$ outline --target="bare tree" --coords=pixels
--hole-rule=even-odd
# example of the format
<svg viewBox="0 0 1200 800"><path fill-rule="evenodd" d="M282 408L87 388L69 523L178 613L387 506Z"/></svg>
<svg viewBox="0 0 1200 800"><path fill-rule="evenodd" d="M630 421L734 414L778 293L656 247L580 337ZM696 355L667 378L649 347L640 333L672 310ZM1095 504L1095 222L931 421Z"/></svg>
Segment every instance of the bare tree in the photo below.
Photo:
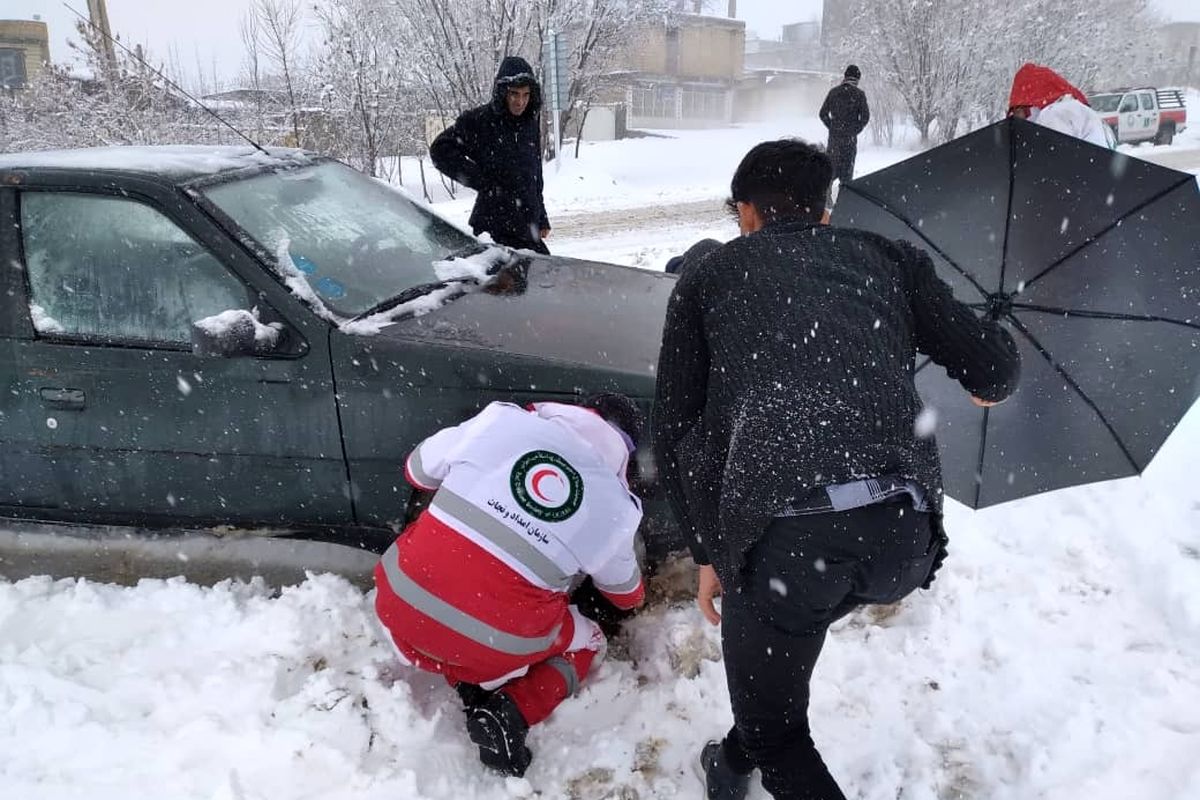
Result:
<svg viewBox="0 0 1200 800"><path fill-rule="evenodd" d="M248 16L253 19L250 29L254 38L255 56L260 52L277 70L287 99L294 147L304 147L304 138L300 118L300 92L297 79L297 69L302 36L303 12L300 0L254 0ZM244 43L247 29L244 25L242 34Z"/></svg>
<svg viewBox="0 0 1200 800"><path fill-rule="evenodd" d="M83 77L54 64L45 68L26 90L0 93L0 151L130 144L229 143L234 135L171 85L178 80L168 80L160 67L151 66L140 47L134 48L135 57L120 48L111 59L97 32L81 24L79 28L80 42L76 47L84 59L84 70L91 77Z"/></svg>
<svg viewBox="0 0 1200 800"><path fill-rule="evenodd" d="M324 31L325 41L318 57L318 73L322 86L320 101L325 129L320 148L339 156L371 175L376 175L381 168L399 171L400 156L417 149L418 130L423 130L424 115L412 87L411 56L397 40L397 30L402 22L396 5L378 0L329 0L316 10Z"/></svg>
<svg viewBox="0 0 1200 800"><path fill-rule="evenodd" d="M849 34L836 47L843 57L858 62L897 92L923 141L952 139L962 127L997 118L1003 112L1013 74L1026 60L1049 65L1086 91L1101 88L1106 81L1145 81L1154 26L1149 0L1024 0L1003 4L985 0L846 0L856 5Z"/></svg>
<svg viewBox="0 0 1200 800"><path fill-rule="evenodd" d="M577 109L581 112L591 104L602 89L605 76L615 67L614 59L623 53L631 31L640 25L671 12L676 4L670 0L536 0L533 5L537 13L536 20L539 48L545 42L551 29L566 35L569 51L568 61L569 75L568 101L562 115L562 127L566 128Z"/></svg>
<svg viewBox="0 0 1200 800"><path fill-rule="evenodd" d="M243 83L250 90L253 110L254 137L256 141L264 141L265 127L265 98L263 93L262 56L259 44L261 35L259 17L254 13L248 13L243 15L239 25L239 34L244 50L242 70Z"/></svg>

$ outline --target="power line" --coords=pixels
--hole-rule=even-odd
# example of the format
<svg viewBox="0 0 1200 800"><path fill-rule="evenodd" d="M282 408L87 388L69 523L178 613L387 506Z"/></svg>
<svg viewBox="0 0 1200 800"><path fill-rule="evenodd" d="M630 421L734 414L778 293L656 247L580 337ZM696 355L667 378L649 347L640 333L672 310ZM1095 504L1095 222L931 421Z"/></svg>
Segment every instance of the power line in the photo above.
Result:
<svg viewBox="0 0 1200 800"><path fill-rule="evenodd" d="M127 47L102 28L98 26L66 2L62 4L90 28L118 47L144 67L152 72L172 87L231 130L261 153L269 155L268 151L254 140L169 78L160 70L154 67L138 54Z"/></svg>

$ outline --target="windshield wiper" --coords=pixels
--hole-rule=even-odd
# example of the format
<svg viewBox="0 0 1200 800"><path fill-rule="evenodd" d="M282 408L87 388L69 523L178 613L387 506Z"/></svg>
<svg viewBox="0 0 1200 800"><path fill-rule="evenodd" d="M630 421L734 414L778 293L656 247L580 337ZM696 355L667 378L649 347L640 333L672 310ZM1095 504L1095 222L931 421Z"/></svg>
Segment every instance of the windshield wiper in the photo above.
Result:
<svg viewBox="0 0 1200 800"><path fill-rule="evenodd" d="M411 301L456 282L461 282L461 278L453 281L436 281L417 285L404 290L396 295L385 299L373 305L366 310L354 316L350 321L356 321L391 309L404 303Z"/></svg>
<svg viewBox="0 0 1200 800"><path fill-rule="evenodd" d="M478 277L465 275L464 276L441 281L435 281L417 285L404 290L398 294L380 301L364 311L354 316L350 321L355 321L378 314L452 284L479 282ZM504 273L513 273L518 283L522 284L521 292L524 292L524 278L529 266L529 258L521 258L508 262L498 262L488 270L488 275L493 276ZM490 245L474 242L447 255L445 260L462 259L477 255L490 249Z"/></svg>

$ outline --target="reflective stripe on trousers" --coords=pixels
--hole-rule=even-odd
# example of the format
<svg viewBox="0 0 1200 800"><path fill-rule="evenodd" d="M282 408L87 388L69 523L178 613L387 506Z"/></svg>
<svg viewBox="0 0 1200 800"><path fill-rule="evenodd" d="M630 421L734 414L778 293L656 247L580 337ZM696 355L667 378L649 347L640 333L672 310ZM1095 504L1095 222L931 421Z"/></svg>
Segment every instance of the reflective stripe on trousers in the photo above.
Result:
<svg viewBox="0 0 1200 800"><path fill-rule="evenodd" d="M394 543L382 557L383 570L389 587L398 597L419 612L461 635L492 650L514 656L530 656L544 652L554 643L562 629L561 621L546 635L538 637L526 637L505 632L473 617L434 595L415 582L400 568L398 543Z"/></svg>

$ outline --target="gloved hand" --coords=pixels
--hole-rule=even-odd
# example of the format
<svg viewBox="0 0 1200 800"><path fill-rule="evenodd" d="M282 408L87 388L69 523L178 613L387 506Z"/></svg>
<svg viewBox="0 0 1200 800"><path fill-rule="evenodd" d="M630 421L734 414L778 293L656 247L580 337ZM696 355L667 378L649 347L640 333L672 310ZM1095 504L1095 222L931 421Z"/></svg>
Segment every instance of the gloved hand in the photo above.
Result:
<svg viewBox="0 0 1200 800"><path fill-rule="evenodd" d="M597 623L605 635L610 638L618 633L622 622L633 616L635 610L624 611L618 608L605 598L601 592L596 588L589 576L571 595L571 601L579 610L582 614Z"/></svg>

